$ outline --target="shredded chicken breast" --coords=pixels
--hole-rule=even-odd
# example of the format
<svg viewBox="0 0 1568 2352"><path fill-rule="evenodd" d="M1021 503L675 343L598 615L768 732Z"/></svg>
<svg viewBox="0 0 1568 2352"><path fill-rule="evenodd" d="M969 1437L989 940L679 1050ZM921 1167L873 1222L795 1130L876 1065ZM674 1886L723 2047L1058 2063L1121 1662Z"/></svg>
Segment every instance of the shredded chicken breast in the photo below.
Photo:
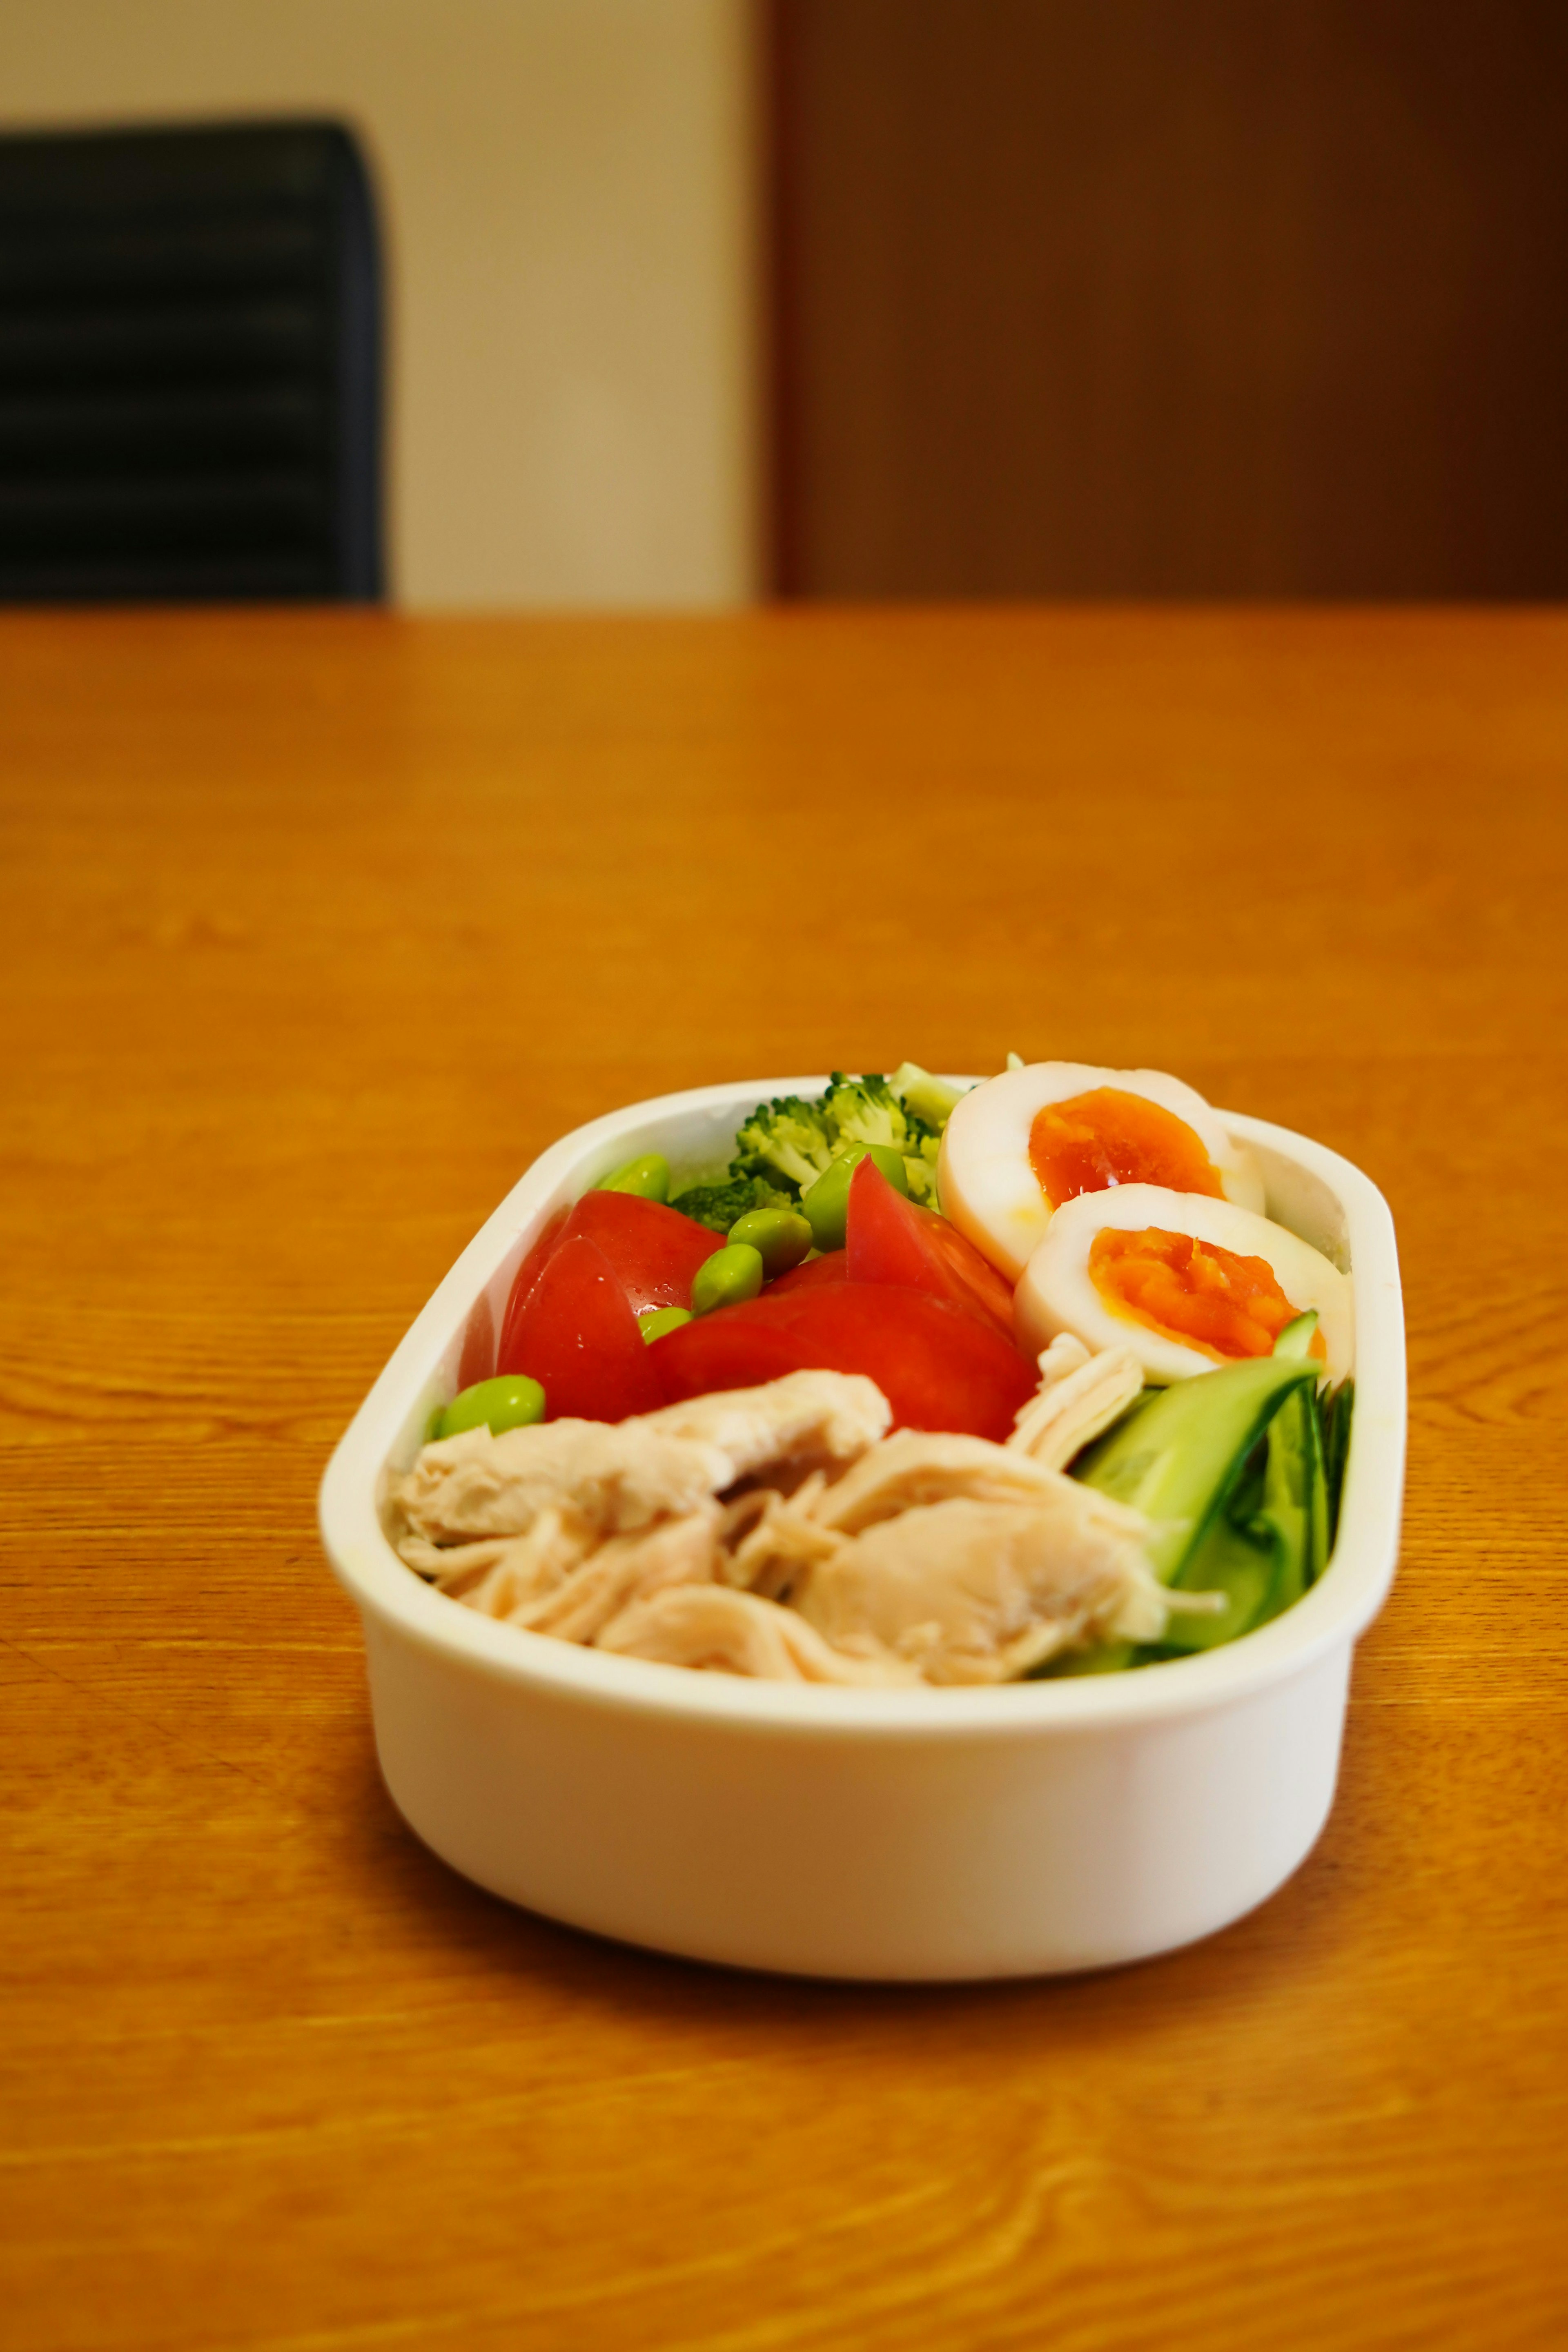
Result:
<svg viewBox="0 0 1568 2352"><path fill-rule="evenodd" d="M733 1480L733 1465L717 1446L646 1428L636 1419L617 1424L566 1420L493 1434L484 1426L425 1446L412 1472L391 1483L391 1506L411 1532L438 1545L479 1537L526 1535L542 1511L552 1509L600 1535L628 1531L697 1507Z"/></svg>
<svg viewBox="0 0 1568 2352"><path fill-rule="evenodd" d="M916 1665L892 1656L859 1658L837 1652L801 1616L769 1601L722 1587L689 1585L667 1591L630 1606L599 1635L598 1647L621 1654L773 1680L884 1686L915 1684L921 1679Z"/></svg>
<svg viewBox="0 0 1568 2352"><path fill-rule="evenodd" d="M1053 1495L1058 1483L1072 1486L1058 1472L1037 1464L1026 1455L973 1436L901 1430L872 1450L814 1502L813 1515L823 1526L855 1535L879 1522L953 1497L1030 1505Z"/></svg>
<svg viewBox="0 0 1568 2352"><path fill-rule="evenodd" d="M1157 1639L1172 1601L1146 1566L1144 1520L1065 1475L1058 1465L1130 1402L1124 1349L1090 1358L1079 1343L1058 1340L1041 1359L1042 1385L1005 1446L964 1435L889 1430L889 1405L868 1379L824 1371L802 1371L754 1389L710 1395L614 1425L566 1421L493 1435L482 1429L425 1446L412 1471L389 1482L388 1521L403 1559L457 1601L529 1631L658 1662L771 1679L874 1686L989 1683L1018 1677L1067 1648L1107 1638Z"/></svg>
<svg viewBox="0 0 1568 2352"><path fill-rule="evenodd" d="M1163 1595L1144 1561L1145 1524L1138 1516L1064 1478L1065 1492L1026 1501L987 1501L955 1496L876 1523L839 1557L811 1569L795 1604L831 1645L851 1655L905 1657L933 1683L987 1683L1015 1678L1070 1646L1118 1633L1145 1640L1163 1630Z"/></svg>
<svg viewBox="0 0 1568 2352"><path fill-rule="evenodd" d="M1006 1445L1054 1469L1064 1469L1079 1452L1110 1427L1135 1400L1142 1388L1142 1370L1131 1349L1110 1348L1091 1356L1082 1343L1068 1334L1060 1334L1040 1356L1041 1387L1019 1412Z"/></svg>
<svg viewBox="0 0 1568 2352"><path fill-rule="evenodd" d="M689 1509L761 1468L805 1467L852 1461L886 1432L891 1411L873 1382L860 1376L807 1370L755 1389L714 1394L615 1424L568 1420L510 1430L497 1437L484 1427L426 1445L411 1473L391 1481L391 1507L410 1532L437 1545L475 1537L524 1535L542 1509L554 1508L604 1534L626 1531Z"/></svg>
<svg viewBox="0 0 1568 2352"><path fill-rule="evenodd" d="M641 1417L633 1426L721 1449L732 1465L731 1480L763 1470L853 1462L886 1433L892 1414L887 1401L869 1378L826 1371L805 1370L758 1388L704 1395Z"/></svg>

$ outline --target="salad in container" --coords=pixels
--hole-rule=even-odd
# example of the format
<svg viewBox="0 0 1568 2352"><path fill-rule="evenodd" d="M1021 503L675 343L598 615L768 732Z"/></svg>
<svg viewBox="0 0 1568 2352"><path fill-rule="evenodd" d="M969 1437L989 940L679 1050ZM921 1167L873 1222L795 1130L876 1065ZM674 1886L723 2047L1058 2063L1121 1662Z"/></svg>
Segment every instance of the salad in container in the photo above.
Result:
<svg viewBox="0 0 1568 2352"><path fill-rule="evenodd" d="M567 1138L528 1173L422 1315L334 1457L322 1490L326 1547L364 1617L382 1765L395 1801L434 1850L493 1890L576 1925L709 1959L824 1974L921 1978L1023 1973L1132 1959L1212 1930L1269 1894L1308 1852L1331 1801L1351 1648L1393 1575L1403 1454L1403 1341L1392 1223L1369 1180L1321 1146L1214 1108L1170 1074L1013 1060L987 1081L943 1079L921 1068L720 1089L641 1105Z"/></svg>

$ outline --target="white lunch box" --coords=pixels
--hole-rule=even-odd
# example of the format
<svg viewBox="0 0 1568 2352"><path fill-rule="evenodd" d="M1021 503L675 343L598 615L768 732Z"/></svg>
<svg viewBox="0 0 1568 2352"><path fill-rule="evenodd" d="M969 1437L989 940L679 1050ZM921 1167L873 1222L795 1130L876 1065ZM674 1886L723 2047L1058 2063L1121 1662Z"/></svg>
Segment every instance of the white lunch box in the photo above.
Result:
<svg viewBox="0 0 1568 2352"><path fill-rule="evenodd" d="M1263 1165L1269 1213L1352 1271L1354 1284L1356 1404L1336 1548L1321 1580L1289 1612L1227 1647L1127 1674L978 1688L870 1690L761 1682L605 1654L488 1619L428 1587L395 1556L382 1522L387 1475L414 1462L432 1410L456 1392L468 1339L469 1378L482 1375L518 1265L547 1218L617 1165L655 1149L690 1170L723 1162L741 1118L763 1097L824 1090L817 1079L767 1079L691 1091L633 1106L569 1134L534 1162L461 1256L393 1354L331 1458L321 1486L321 1524L328 1558L362 1613L380 1768L398 1810L430 1849L487 1889L565 1923L668 1952L756 1969L874 1979L957 1979L1079 1969L1144 1958L1215 1931L1271 1895L1310 1852L1333 1799L1352 1645L1385 1598L1396 1562L1405 1430L1404 1328L1394 1232L1383 1195L1352 1164L1320 1145L1262 1121L1220 1114Z"/></svg>

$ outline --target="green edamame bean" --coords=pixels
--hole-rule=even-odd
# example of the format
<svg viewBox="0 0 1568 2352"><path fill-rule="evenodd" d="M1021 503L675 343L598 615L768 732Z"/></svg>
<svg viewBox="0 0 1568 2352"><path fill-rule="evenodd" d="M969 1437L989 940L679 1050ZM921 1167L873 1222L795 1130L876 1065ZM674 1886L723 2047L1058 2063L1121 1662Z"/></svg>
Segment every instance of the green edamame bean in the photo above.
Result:
<svg viewBox="0 0 1568 2352"><path fill-rule="evenodd" d="M745 1213L730 1228L728 1238L730 1244L745 1244L757 1249L763 1259L765 1277L771 1279L802 1263L813 1245L812 1229L805 1217L794 1212L782 1210L756 1210Z"/></svg>
<svg viewBox="0 0 1568 2352"><path fill-rule="evenodd" d="M539 1382L524 1375L503 1375L473 1384L460 1392L441 1412L431 1433L437 1438L448 1438L467 1430L487 1425L496 1435L508 1429L531 1425L543 1420L546 1407L545 1392Z"/></svg>
<svg viewBox="0 0 1568 2352"><path fill-rule="evenodd" d="M692 1286L692 1312L700 1316L721 1306L740 1303L756 1297L763 1286L763 1263L760 1251L747 1244L735 1244L718 1250L699 1266Z"/></svg>
<svg viewBox="0 0 1568 2352"><path fill-rule="evenodd" d="M656 1152L641 1155L601 1180L595 1189L624 1192L668 1203L671 1171L668 1160L662 1154Z"/></svg>
<svg viewBox="0 0 1568 2352"><path fill-rule="evenodd" d="M890 1148L856 1143L846 1148L802 1197L802 1210L810 1225L815 1245L825 1253L845 1247L848 1191L855 1166L869 1156L897 1192L908 1196L908 1181L901 1156Z"/></svg>
<svg viewBox="0 0 1568 2352"><path fill-rule="evenodd" d="M638 1318L642 1337L648 1343L694 1319L689 1310L674 1306L644 1311Z"/></svg>

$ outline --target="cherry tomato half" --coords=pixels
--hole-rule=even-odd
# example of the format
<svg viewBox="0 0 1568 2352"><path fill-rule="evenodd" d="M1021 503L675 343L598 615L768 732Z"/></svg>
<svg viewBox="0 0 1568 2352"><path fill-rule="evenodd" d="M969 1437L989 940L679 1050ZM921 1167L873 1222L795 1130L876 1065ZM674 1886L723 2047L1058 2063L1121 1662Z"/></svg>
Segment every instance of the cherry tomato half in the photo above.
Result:
<svg viewBox="0 0 1568 2352"><path fill-rule="evenodd" d="M545 1393L547 1421L571 1417L610 1422L657 1409L666 1399L624 1285L602 1248L584 1234L563 1237L521 1302L513 1293L497 1365L498 1374L525 1373L542 1384Z"/></svg>
<svg viewBox="0 0 1568 2352"><path fill-rule="evenodd" d="M495 1366L501 1370L525 1369L511 1361L513 1328L547 1265L568 1239L584 1238L595 1243L619 1281L634 1316L647 1309L674 1306L689 1308L692 1278L700 1264L723 1245L722 1237L662 1204L636 1195L595 1191L586 1194L568 1212L556 1213L524 1259L514 1280L503 1320Z"/></svg>
<svg viewBox="0 0 1568 2352"><path fill-rule="evenodd" d="M847 1274L847 1253L843 1250L837 1250L809 1260L777 1277L768 1287L765 1296L773 1297L844 1281Z"/></svg>
<svg viewBox="0 0 1568 2352"><path fill-rule="evenodd" d="M892 1284L924 1291L983 1315L1010 1340L1013 1336L1013 1292L1004 1278L964 1235L943 1217L900 1196L868 1159L858 1164L850 1181L847 1228L847 1272L850 1281Z"/></svg>
<svg viewBox="0 0 1568 2352"><path fill-rule="evenodd" d="M797 1370L822 1369L866 1374L881 1389L893 1409L893 1425L969 1433L1001 1441L1037 1385L1036 1369L991 1323L969 1307L917 1288L846 1279L782 1293L781 1281L750 1302L717 1311L663 1337L648 1348L667 1397L673 1402L715 1391L756 1385Z"/></svg>
<svg viewBox="0 0 1568 2352"><path fill-rule="evenodd" d="M658 1202L631 1193L594 1191L584 1195L574 1207L563 1230L563 1240L581 1235L597 1244L622 1283L634 1313L671 1306L690 1308L692 1279L702 1262L725 1245L724 1237Z"/></svg>

